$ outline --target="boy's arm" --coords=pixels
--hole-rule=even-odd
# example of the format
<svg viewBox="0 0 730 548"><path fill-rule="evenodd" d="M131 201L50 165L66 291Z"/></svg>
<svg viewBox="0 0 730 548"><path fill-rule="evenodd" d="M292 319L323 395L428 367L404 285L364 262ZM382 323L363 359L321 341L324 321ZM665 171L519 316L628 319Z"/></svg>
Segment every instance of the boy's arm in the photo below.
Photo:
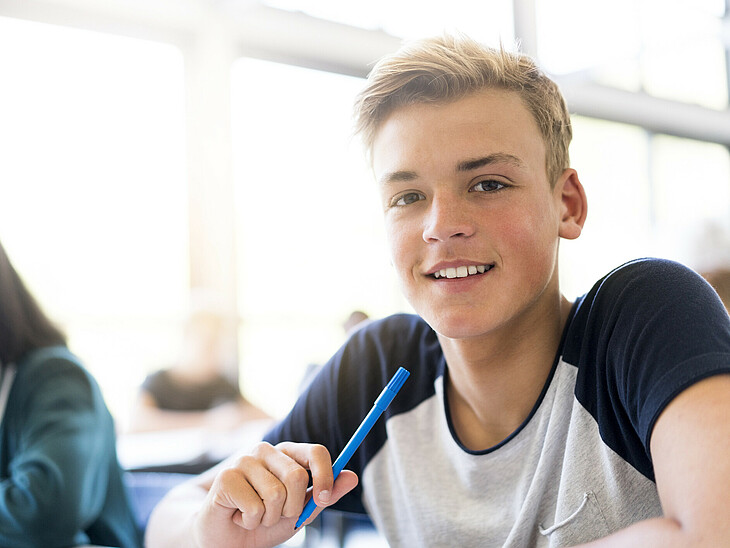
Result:
<svg viewBox="0 0 730 548"><path fill-rule="evenodd" d="M328 450L320 445L283 442L275 447L262 442L248 455L230 458L209 471L174 489L157 505L150 518L146 531L146 545L150 548L175 547L259 548L277 546L295 534L294 525L303 508L307 493L308 469L312 475L314 486L313 493L324 506L331 505L357 485L357 475L344 470L333 484L332 463ZM306 523L310 522L322 510L317 510Z"/></svg>
<svg viewBox="0 0 730 548"><path fill-rule="evenodd" d="M703 380L682 392L670 403L657 420L650 442L657 486L665 517L639 522L617 533L586 545L591 548L660 546L665 547L712 547L726 545L730 536L730 448L730 375L720 375Z"/></svg>

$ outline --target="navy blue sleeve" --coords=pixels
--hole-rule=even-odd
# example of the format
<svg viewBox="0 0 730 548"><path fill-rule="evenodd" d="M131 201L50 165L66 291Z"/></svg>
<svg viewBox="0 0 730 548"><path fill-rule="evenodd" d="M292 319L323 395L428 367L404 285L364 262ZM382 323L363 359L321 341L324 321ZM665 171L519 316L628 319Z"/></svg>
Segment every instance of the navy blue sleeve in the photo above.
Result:
<svg viewBox="0 0 730 548"><path fill-rule="evenodd" d="M412 372L406 385L375 425L346 467L360 476L368 461L384 444L387 436L385 427L388 417L402 412L416 405L424 390L433 392L433 350L439 347L435 334L425 322L416 316L402 314L373 322L357 331L321 369L298 400L288 415L263 438L274 445L282 441L318 443L327 447L334 460L372 407L375 400L401 365ZM360 485L338 502L335 508L351 512L366 513L361 501Z"/></svg>
<svg viewBox="0 0 730 548"><path fill-rule="evenodd" d="M598 282L580 303L567 332L565 360L579 366L576 397L596 419L604 441L650 479L654 479L649 447L652 430L661 412L682 390L709 376L730 372L730 317L713 289L695 272L675 262L656 259L643 259L623 265Z"/></svg>

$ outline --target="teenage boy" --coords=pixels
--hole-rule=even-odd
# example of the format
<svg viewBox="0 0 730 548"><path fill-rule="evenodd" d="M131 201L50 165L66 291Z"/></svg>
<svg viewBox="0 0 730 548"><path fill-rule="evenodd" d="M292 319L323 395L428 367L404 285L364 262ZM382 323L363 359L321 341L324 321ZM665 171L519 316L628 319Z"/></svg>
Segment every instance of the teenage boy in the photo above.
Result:
<svg viewBox="0 0 730 548"><path fill-rule="evenodd" d="M613 270L574 304L561 295L558 282L558 240L578 238L586 217L587 201L576 171L569 167L570 119L557 86L525 56L487 49L465 38L447 37L411 44L376 65L357 104L357 118L379 186L392 259L404 291L418 316L399 315L372 323L356 333L318 375L290 413L249 455L231 460L172 493L155 511L148 529L148 546L273 546L291 536L307 495L308 472L313 478L312 494L320 505L368 513L392 547L441 546L568 546L595 541L591 546L722 546L730 536L730 321L718 297L697 274L673 262L640 259ZM331 464L398 366L411 370L411 377L340 476L333 484Z"/></svg>

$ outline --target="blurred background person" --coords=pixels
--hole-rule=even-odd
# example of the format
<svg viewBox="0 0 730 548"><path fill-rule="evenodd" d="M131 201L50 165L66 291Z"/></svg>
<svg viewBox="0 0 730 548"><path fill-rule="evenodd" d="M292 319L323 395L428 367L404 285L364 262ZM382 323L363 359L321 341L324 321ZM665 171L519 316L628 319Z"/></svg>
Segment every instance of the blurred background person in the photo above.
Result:
<svg viewBox="0 0 730 548"><path fill-rule="evenodd" d="M2 370L0 399L0 547L33 546L55 547L89 544L130 548L141 546L132 511L129 504L116 454L114 425L97 383L67 347L65 336L46 316L13 267L4 249L0 244L0 362Z"/></svg>
<svg viewBox="0 0 730 548"><path fill-rule="evenodd" d="M349 315L347 319L343 324L343 328L345 332L348 337L357 330L365 325L370 319L368 315L364 312L359 310L355 310Z"/></svg>
<svg viewBox="0 0 730 548"><path fill-rule="evenodd" d="M702 275L716 291L720 297L726 309L730 312L730 267L723 268L718 268L708 271L702 273Z"/></svg>
<svg viewBox="0 0 730 548"><path fill-rule="evenodd" d="M245 399L241 393L238 384L226 375L227 354L226 319L223 309L211 295L195 294L191 300L191 310L184 326L181 353L173 365L149 374L142 383L130 425L130 431L140 432L154 430L203 427L218 430L234 429L251 420L267 419L268 415Z"/></svg>
<svg viewBox="0 0 730 548"><path fill-rule="evenodd" d="M692 243L693 257L690 265L706 279L718 294L726 309L730 312L730 228L724 226L716 221L707 221L697 230Z"/></svg>

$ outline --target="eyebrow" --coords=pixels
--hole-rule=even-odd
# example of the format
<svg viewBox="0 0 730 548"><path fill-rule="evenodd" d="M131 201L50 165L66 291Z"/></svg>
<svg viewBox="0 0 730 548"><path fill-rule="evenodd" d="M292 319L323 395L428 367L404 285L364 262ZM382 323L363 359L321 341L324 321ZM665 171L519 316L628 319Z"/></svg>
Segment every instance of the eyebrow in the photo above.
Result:
<svg viewBox="0 0 730 548"><path fill-rule="evenodd" d="M466 160L458 163L456 167L456 172L468 172L491 164L506 163L518 167L522 167L525 165L519 157L506 153L495 153L479 158ZM384 173L379 179L379 183L384 186L395 183L415 180L419 178L418 172L407 170L403 170Z"/></svg>
<svg viewBox="0 0 730 548"><path fill-rule="evenodd" d="M506 153L495 153L480 158L464 161L457 164L456 172L464 172L469 171L493 164L500 163L505 163L510 164L516 167L523 167L523 162L516 156Z"/></svg>
<svg viewBox="0 0 730 548"><path fill-rule="evenodd" d="M379 183L384 186L395 183L409 181L414 180L418 178L418 174L414 171L409 171L405 170L403 171L397 171L384 173L379 179Z"/></svg>

